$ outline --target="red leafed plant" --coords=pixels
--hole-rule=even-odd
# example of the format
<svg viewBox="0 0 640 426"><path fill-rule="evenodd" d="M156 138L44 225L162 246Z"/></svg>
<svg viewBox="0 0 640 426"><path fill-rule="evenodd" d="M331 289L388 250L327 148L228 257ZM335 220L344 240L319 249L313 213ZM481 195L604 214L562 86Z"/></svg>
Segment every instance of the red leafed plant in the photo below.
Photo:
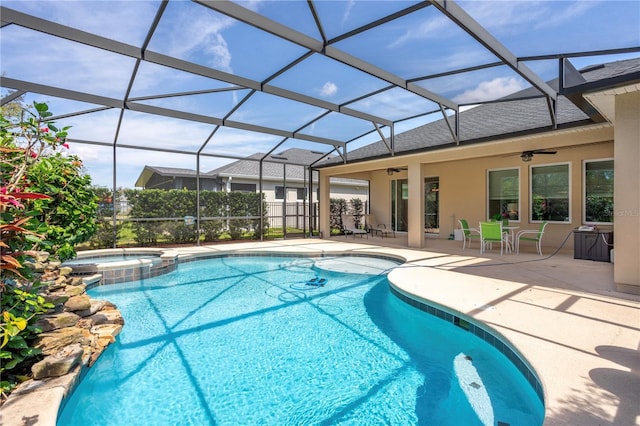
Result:
<svg viewBox="0 0 640 426"><path fill-rule="evenodd" d="M3 115L0 122L0 266L2 274L0 282L0 292L2 303L2 313L0 317L0 392L3 399L29 371L29 366L41 351L31 346L35 336L41 331L34 326L37 316L54 307L38 293L39 282L31 280L30 269L25 266L25 261L33 257L33 250L51 249L52 245L48 243L51 225L47 223L48 207L55 198L39 189L46 187L54 194L58 191L56 177L56 168L50 166L61 164L66 167L63 174L75 177L80 166L68 166L75 158L60 157L56 151L65 144L67 128L59 129L46 119L52 115L44 103L34 103L35 112L25 110L20 118L9 119ZM40 170L43 163L48 166L45 171Z"/></svg>

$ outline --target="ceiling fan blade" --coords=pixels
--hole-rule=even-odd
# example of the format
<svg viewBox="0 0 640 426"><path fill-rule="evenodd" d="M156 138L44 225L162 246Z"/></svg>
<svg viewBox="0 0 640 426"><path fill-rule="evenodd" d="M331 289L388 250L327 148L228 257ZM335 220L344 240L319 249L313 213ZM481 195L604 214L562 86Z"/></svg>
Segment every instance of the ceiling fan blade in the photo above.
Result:
<svg viewBox="0 0 640 426"><path fill-rule="evenodd" d="M556 154L557 152L558 151L544 150L534 150L530 152L533 154Z"/></svg>

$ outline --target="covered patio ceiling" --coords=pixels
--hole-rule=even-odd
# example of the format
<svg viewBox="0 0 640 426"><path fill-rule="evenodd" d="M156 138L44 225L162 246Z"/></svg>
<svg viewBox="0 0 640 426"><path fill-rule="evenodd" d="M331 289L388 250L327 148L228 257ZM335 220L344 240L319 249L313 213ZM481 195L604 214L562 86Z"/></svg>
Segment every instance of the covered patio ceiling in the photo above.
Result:
<svg viewBox="0 0 640 426"><path fill-rule="evenodd" d="M556 103L562 86L553 88L546 82L561 76L563 82L573 69L603 55L636 56L640 50L639 15L637 2L545 2L363 1L202 1L44 2L3 1L0 11L2 23L2 104L16 100L48 102L58 124L73 126L69 142L76 146L130 149L234 160L262 152L268 161L290 162L270 155L292 147L318 152L310 167L332 154L348 164L350 151L383 140L390 156L394 155L394 134L443 118L450 132L442 144L459 143L459 112L468 106L493 102L506 95L526 89L547 102L550 121L555 124ZM581 26L568 25L571 19L581 19ZM566 25L550 25L557 20L568 20Z"/></svg>

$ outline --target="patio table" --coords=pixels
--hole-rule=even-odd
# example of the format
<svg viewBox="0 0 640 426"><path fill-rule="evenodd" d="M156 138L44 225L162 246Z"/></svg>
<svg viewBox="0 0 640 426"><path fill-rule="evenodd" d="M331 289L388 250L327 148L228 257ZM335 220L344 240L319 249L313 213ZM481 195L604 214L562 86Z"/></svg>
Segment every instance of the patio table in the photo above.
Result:
<svg viewBox="0 0 640 426"><path fill-rule="evenodd" d="M503 230L508 231L506 232L507 252L512 252L514 247L515 241L514 242L515 236L515 235L514 231L520 228L519 226L503 226Z"/></svg>

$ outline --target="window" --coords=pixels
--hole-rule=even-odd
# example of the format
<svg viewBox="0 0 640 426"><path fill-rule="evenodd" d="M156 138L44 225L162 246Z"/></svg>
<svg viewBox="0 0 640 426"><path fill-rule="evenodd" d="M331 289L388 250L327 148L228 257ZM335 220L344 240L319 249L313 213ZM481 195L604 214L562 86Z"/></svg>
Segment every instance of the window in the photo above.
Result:
<svg viewBox="0 0 640 426"><path fill-rule="evenodd" d="M569 164L554 164L556 165L537 166L531 167L531 198L530 202L531 208L531 221L551 221L570 222L570 192L569 194L570 183Z"/></svg>
<svg viewBox="0 0 640 426"><path fill-rule="evenodd" d="M585 161L583 175L584 183L584 223L611 223L613 219L614 172L614 163L611 158L606 160L601 160Z"/></svg>
<svg viewBox="0 0 640 426"><path fill-rule="evenodd" d="M307 190L306 188L296 188L297 192L297 200L303 200L306 198Z"/></svg>
<svg viewBox="0 0 640 426"><path fill-rule="evenodd" d="M284 200L285 198L285 187L281 186L276 186L275 189L275 199L280 200Z"/></svg>
<svg viewBox="0 0 640 426"><path fill-rule="evenodd" d="M296 200L304 200L307 194L307 188L294 188L288 187L286 188L282 186L275 186L275 198L278 200L285 200L285 192L296 190Z"/></svg>
<svg viewBox="0 0 640 426"><path fill-rule="evenodd" d="M233 183L232 181L231 186L231 191L238 192L256 192L256 184L242 183Z"/></svg>
<svg viewBox="0 0 640 426"><path fill-rule="evenodd" d="M508 218L511 220L519 220L519 212L520 208L519 201L519 168L514 169L490 170L488 172L488 218L493 218L498 215L504 218Z"/></svg>

